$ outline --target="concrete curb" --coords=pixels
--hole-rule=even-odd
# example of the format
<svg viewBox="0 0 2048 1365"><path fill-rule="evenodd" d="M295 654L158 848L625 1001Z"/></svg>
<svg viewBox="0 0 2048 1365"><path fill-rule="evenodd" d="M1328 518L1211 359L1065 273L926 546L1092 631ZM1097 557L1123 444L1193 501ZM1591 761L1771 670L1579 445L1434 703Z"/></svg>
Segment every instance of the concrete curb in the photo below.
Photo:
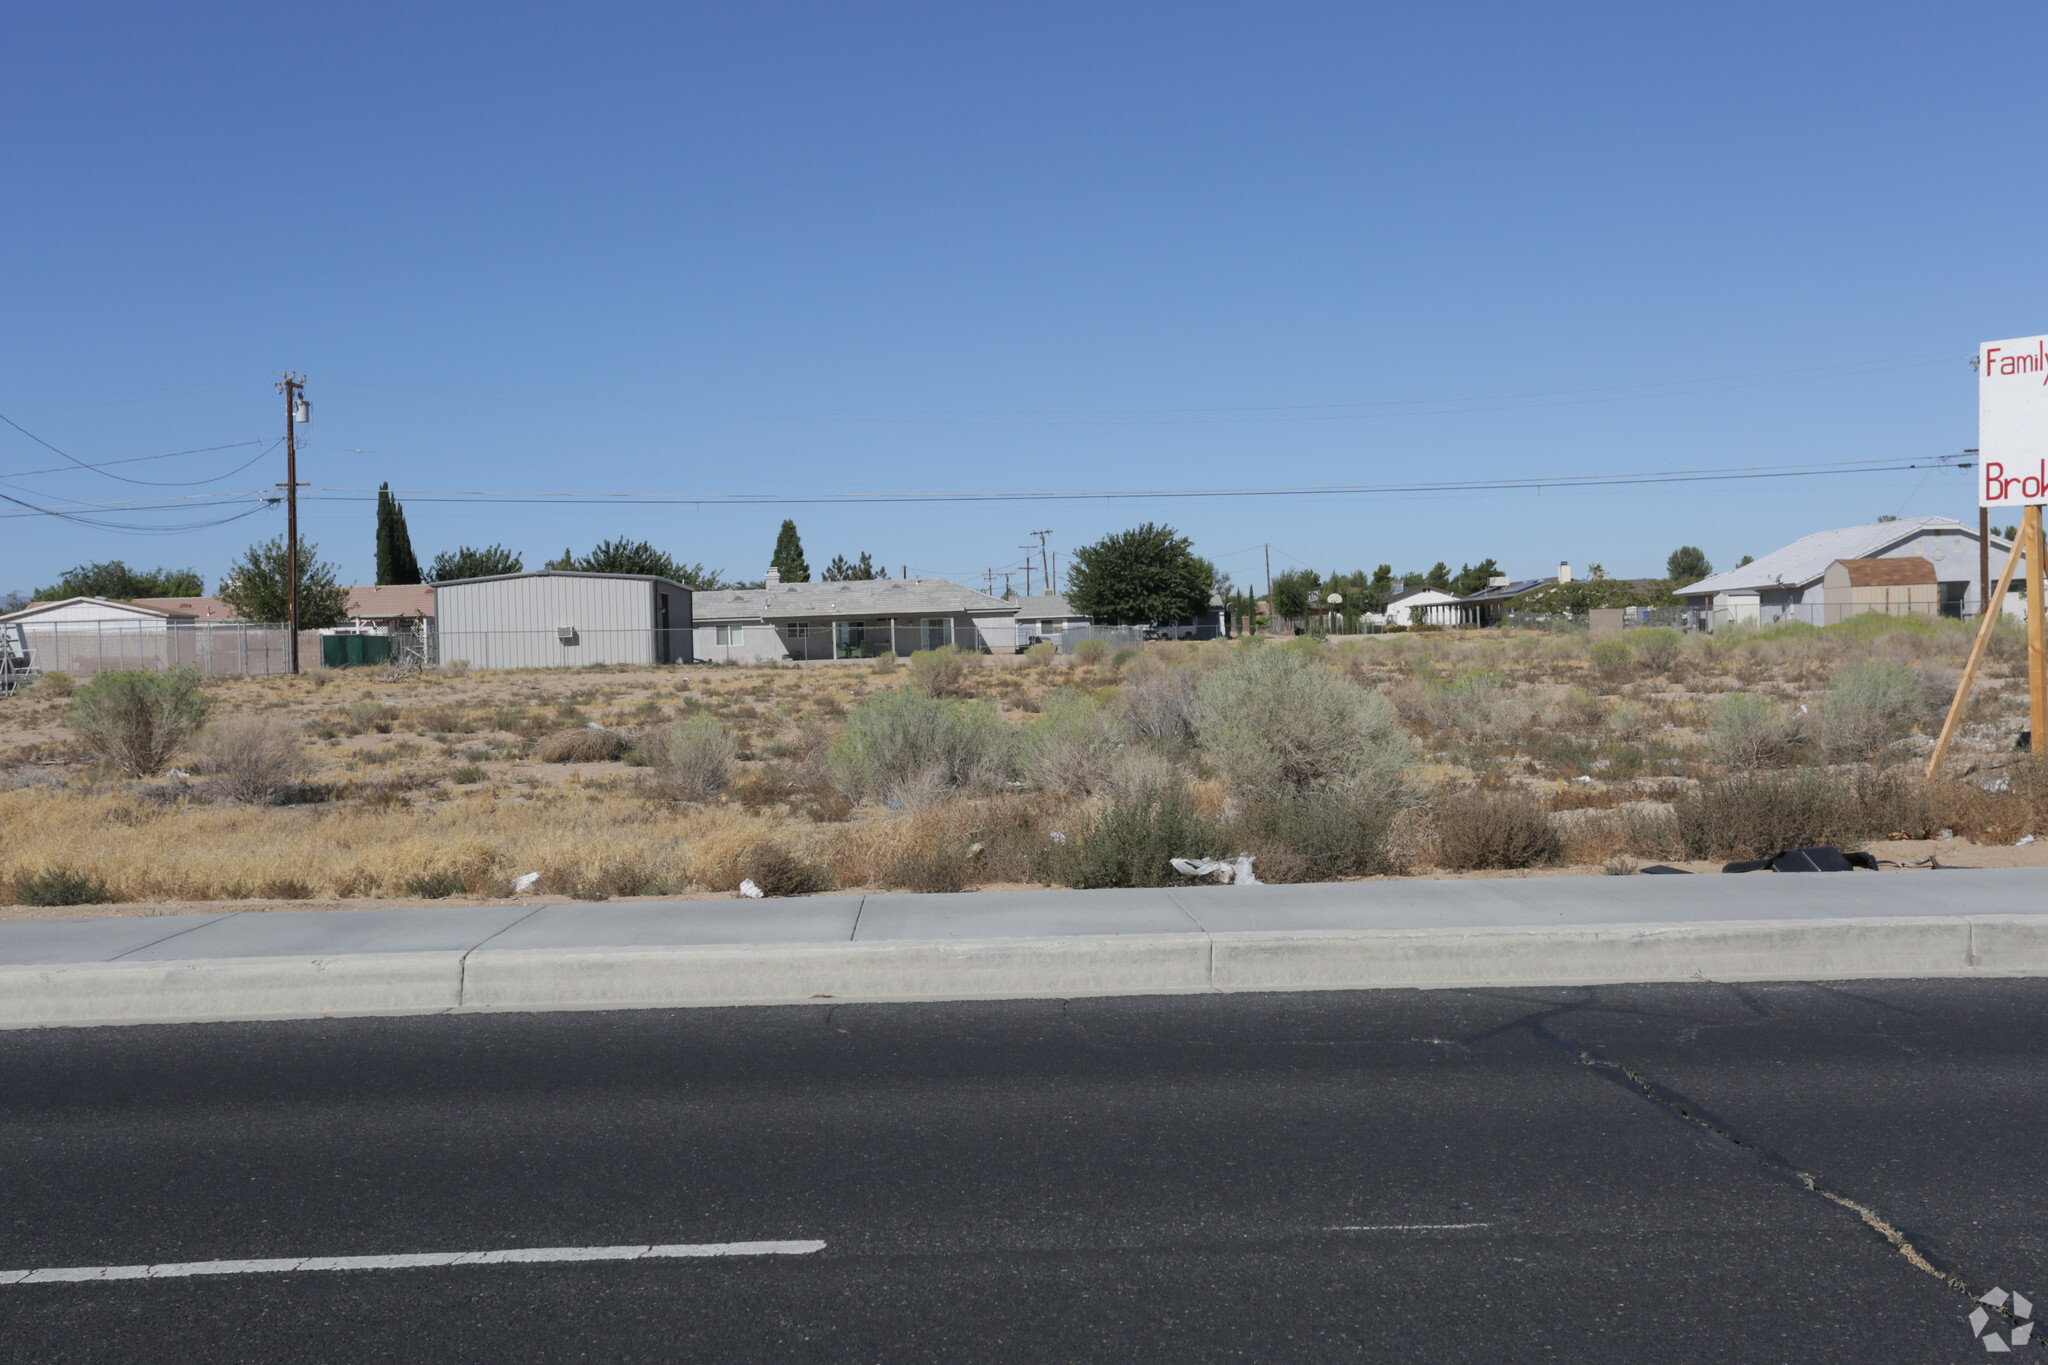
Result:
<svg viewBox="0 0 2048 1365"><path fill-rule="evenodd" d="M430 1013L1099 996L1133 994L1922 977L2048 975L2048 914L1403 929L1153 933L970 939L524 948L0 966L0 1028Z"/></svg>

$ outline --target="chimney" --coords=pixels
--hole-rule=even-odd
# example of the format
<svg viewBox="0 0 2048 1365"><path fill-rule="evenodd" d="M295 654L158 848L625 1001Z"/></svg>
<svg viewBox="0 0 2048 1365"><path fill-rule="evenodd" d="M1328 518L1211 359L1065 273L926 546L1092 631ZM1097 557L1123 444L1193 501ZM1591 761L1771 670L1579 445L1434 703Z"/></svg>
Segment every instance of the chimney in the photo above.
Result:
<svg viewBox="0 0 2048 1365"><path fill-rule="evenodd" d="M778 569L771 565L766 571L764 578L765 585L771 588L780 584L781 577Z"/></svg>
<svg viewBox="0 0 2048 1365"><path fill-rule="evenodd" d="M1570 563L1561 561L1558 568L1557 581L1560 585L1569 584L1572 580Z"/></svg>

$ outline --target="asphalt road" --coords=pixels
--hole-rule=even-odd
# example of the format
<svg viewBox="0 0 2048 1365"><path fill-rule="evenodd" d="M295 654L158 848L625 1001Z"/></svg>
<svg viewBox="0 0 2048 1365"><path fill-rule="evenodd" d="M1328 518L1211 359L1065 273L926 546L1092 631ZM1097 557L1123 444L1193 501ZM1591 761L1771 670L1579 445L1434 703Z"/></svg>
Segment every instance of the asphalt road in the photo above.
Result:
<svg viewBox="0 0 2048 1365"><path fill-rule="evenodd" d="M1166 998L444 1017L0 1033L0 1270L252 1258L783 1239L823 1240L812 1256L454 1267L0 1285L0 1359L28 1361L953 1361L957 1360L1920 1361L1980 1359L1965 1295L2000 1285L2048 1301L2048 1205L2041 1160L2048 1096L2048 980ZM1923 1253L1922 1269L1829 1192L1869 1210Z"/></svg>

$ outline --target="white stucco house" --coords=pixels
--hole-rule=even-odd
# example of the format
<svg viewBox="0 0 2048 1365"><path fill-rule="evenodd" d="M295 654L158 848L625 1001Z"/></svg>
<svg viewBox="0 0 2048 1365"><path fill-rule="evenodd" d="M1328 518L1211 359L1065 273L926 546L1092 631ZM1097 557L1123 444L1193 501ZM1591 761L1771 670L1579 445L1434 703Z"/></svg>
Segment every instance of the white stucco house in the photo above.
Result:
<svg viewBox="0 0 2048 1365"><path fill-rule="evenodd" d="M1392 627L1403 627L1421 624L1440 626L1456 626L1462 619L1461 605L1464 600L1459 594L1425 585L1405 588L1388 598L1383 611L1375 616L1369 615L1366 619L1376 624Z"/></svg>

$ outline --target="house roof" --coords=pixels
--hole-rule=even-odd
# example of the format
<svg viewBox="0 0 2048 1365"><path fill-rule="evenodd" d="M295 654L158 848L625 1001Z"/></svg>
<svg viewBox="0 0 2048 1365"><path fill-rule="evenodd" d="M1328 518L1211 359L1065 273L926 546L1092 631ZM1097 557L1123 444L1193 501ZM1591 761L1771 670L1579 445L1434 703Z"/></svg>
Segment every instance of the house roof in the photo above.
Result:
<svg viewBox="0 0 2048 1365"><path fill-rule="evenodd" d="M216 621L241 619L234 609L218 597L195 596L187 597L129 599L132 604L164 611L176 615L190 616L198 620Z"/></svg>
<svg viewBox="0 0 2048 1365"><path fill-rule="evenodd" d="M1448 590L1425 585L1395 594L1386 599L1386 605L1390 606L1412 600L1426 595L1431 597L1433 601L1419 605L1432 605L1438 603L1467 600Z"/></svg>
<svg viewBox="0 0 2048 1365"><path fill-rule="evenodd" d="M1931 585L1937 582L1933 563L1923 556L1884 557L1834 561L1845 569L1850 587L1865 587Z"/></svg>
<svg viewBox="0 0 2048 1365"><path fill-rule="evenodd" d="M1013 600L1020 619L1084 619L1084 614L1076 611L1062 595L1053 594L1021 597Z"/></svg>
<svg viewBox="0 0 2048 1365"><path fill-rule="evenodd" d="M1876 558L1886 549L1929 531L1960 532L1975 542L1977 529L1947 517L1922 517L1815 532L1739 568L1722 572L1675 590L1683 597L1701 597L1723 592L1746 591L1778 586L1801 587L1820 581L1828 565L1837 560ZM1992 536L1992 547L2009 551L2011 547L2002 537Z"/></svg>
<svg viewBox="0 0 2048 1365"><path fill-rule="evenodd" d="M943 579L902 579L778 584L768 588L698 592L693 601L693 617L699 624L725 620L812 618L861 619L880 617L910 617L938 613L1017 614L1019 602L1001 600Z"/></svg>
<svg viewBox="0 0 2048 1365"><path fill-rule="evenodd" d="M1467 603L1491 602L1508 600L1539 589L1555 585L1557 580L1553 577L1514 581L1499 587L1486 588L1463 599Z"/></svg>
<svg viewBox="0 0 2048 1365"><path fill-rule="evenodd" d="M362 618L430 617L434 615L434 584L411 585L360 585L349 588L347 615Z"/></svg>
<svg viewBox="0 0 2048 1365"><path fill-rule="evenodd" d="M126 616L165 621L189 619L186 614L129 601L85 596L76 596L63 599L35 601L17 611L0 616L0 622L26 622L62 607L84 604L108 609L110 616Z"/></svg>
<svg viewBox="0 0 2048 1365"><path fill-rule="evenodd" d="M565 577L625 580L667 584L685 591L695 591L687 584L655 575L598 573L575 570L561 570L547 569L506 574L478 576L470 578L440 580L428 586L433 589L445 588L452 585L550 577Z"/></svg>

